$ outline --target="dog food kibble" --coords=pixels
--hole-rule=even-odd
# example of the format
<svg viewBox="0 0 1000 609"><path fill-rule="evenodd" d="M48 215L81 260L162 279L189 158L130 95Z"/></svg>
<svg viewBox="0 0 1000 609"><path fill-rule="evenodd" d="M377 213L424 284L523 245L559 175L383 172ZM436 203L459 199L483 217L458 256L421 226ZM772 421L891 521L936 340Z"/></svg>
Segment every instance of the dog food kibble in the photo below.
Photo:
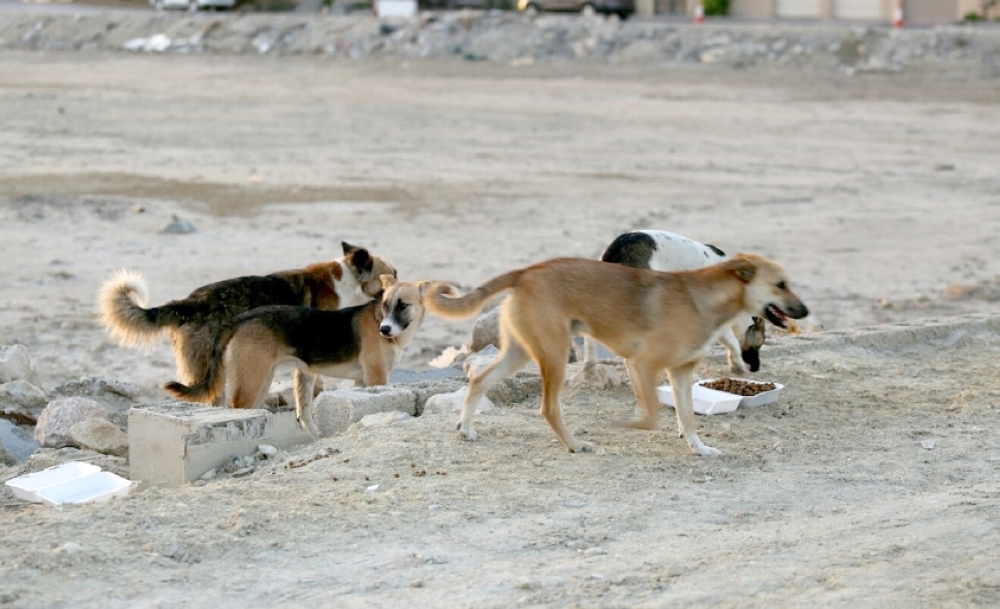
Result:
<svg viewBox="0 0 1000 609"><path fill-rule="evenodd" d="M707 382L699 383L704 387L715 390L722 391L742 396L754 396L760 393L776 389L776 385L770 382L762 383L752 382L729 378L722 378Z"/></svg>

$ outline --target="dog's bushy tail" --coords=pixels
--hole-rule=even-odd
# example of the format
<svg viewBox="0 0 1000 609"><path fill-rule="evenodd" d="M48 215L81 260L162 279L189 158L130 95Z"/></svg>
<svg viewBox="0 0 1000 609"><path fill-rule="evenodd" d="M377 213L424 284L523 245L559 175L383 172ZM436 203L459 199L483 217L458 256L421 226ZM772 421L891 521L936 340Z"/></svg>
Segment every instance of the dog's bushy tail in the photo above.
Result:
<svg viewBox="0 0 1000 609"><path fill-rule="evenodd" d="M122 268L101 286L98 298L99 311L102 323L112 336L124 346L151 346L159 336L162 327L158 324L156 310L143 308L149 295L145 279L139 274Z"/></svg>
<svg viewBox="0 0 1000 609"><path fill-rule="evenodd" d="M226 379L223 362L227 346L234 335L239 324L231 323L218 332L214 338L211 358L207 365L204 378L189 386L176 381L167 382L163 386L164 390L179 399L191 402L210 403L221 393L225 390Z"/></svg>
<svg viewBox="0 0 1000 609"><path fill-rule="evenodd" d="M463 296L455 296L453 286L445 282L436 282L430 285L427 289L424 300L427 310L433 314L446 319L465 319L481 311L489 299L497 293L516 287L523 270L515 270L492 279Z"/></svg>

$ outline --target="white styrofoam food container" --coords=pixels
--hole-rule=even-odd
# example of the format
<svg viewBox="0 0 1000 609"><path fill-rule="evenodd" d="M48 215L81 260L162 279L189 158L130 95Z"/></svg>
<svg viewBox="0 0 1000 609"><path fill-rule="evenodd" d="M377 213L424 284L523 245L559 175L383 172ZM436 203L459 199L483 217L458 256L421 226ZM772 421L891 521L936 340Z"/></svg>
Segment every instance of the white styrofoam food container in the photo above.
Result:
<svg viewBox="0 0 1000 609"><path fill-rule="evenodd" d="M102 502L114 497L127 495L131 490L133 483L112 473L101 471L100 467L89 463L79 462L69 462L9 480L5 484L10 487L14 495L27 501L44 503L48 505L57 505L69 503Z"/></svg>
<svg viewBox="0 0 1000 609"><path fill-rule="evenodd" d="M693 406L696 413L707 415L725 414L735 410L739 407L741 398L730 393L714 390L695 384L692 389L694 402ZM665 384L657 387L657 394L660 402L673 407L674 403L673 391L670 385Z"/></svg>
<svg viewBox="0 0 1000 609"><path fill-rule="evenodd" d="M26 501L41 502L37 491L51 486L65 483L81 477L100 472L101 468L93 464L82 462L69 462L11 479L5 483L11 490L15 496Z"/></svg>
<svg viewBox="0 0 1000 609"><path fill-rule="evenodd" d="M127 495L131 489L133 483L110 472L101 471L60 484L47 487L38 491L38 495L44 504L51 505L57 505L68 503L103 502L115 497Z"/></svg>
<svg viewBox="0 0 1000 609"><path fill-rule="evenodd" d="M768 391L759 393L753 396L742 396L738 407L749 408L758 407L767 404L776 402L785 385L778 383L774 383L775 389ZM747 379L735 378L733 379L749 383L759 383L761 382ZM709 383L717 379L705 379L697 382L700 383ZM730 393L726 395L736 395Z"/></svg>
<svg viewBox="0 0 1000 609"><path fill-rule="evenodd" d="M707 388L701 383L709 383L716 379L705 379L695 383L692 389L694 401L694 411L699 414L712 415L729 413L740 407L752 408L775 402L784 386L775 382L776 389L760 393L754 396L741 396L727 392ZM670 406L674 406L673 393L671 387L665 384L657 388L658 397L660 402ZM743 379L735 379L751 383L758 383L759 381Z"/></svg>

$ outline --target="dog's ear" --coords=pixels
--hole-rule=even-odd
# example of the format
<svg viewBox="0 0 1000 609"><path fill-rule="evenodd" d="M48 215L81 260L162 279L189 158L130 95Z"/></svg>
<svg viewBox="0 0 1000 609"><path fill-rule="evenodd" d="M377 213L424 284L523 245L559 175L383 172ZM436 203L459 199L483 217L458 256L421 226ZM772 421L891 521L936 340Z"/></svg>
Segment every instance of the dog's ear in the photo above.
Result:
<svg viewBox="0 0 1000 609"><path fill-rule="evenodd" d="M728 270L732 271L739 280L744 283L748 283L753 280L757 273L757 265L749 258L742 255L737 255L736 257L723 263Z"/></svg>
<svg viewBox="0 0 1000 609"><path fill-rule="evenodd" d="M426 291L428 287L432 285L432 281L428 280L419 280L416 284L421 300L423 300Z"/></svg>
<svg viewBox="0 0 1000 609"><path fill-rule="evenodd" d="M371 272L373 268L374 262L368 250L362 247L353 246L345 242L342 243L345 253L345 258L348 264L356 269L361 275L365 275Z"/></svg>
<svg viewBox="0 0 1000 609"><path fill-rule="evenodd" d="M393 285L398 282L395 276L390 274L384 274L380 275L380 279L383 291L387 290Z"/></svg>

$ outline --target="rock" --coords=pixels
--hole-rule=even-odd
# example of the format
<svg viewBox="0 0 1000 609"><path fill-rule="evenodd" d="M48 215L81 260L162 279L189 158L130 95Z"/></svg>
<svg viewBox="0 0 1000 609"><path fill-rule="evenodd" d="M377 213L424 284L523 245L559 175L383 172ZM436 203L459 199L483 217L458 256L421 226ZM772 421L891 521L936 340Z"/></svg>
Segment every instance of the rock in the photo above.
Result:
<svg viewBox="0 0 1000 609"><path fill-rule="evenodd" d="M107 411L108 419L113 423L121 428L127 428L127 413L135 404L141 390L138 386L132 383L100 377L90 376L66 383L55 388L52 393L53 398L87 397L103 405Z"/></svg>
<svg viewBox="0 0 1000 609"><path fill-rule="evenodd" d="M40 388L25 380L16 380L0 385L0 418L6 418L17 424L35 424L40 413L47 403L47 399L44 392Z"/></svg>
<svg viewBox="0 0 1000 609"><path fill-rule="evenodd" d="M451 414L460 411L468 393L468 388L464 387L456 391L449 393L435 395L429 398L425 404L424 409L424 413L443 414ZM484 396L477 405L476 410L477 413L488 413L495 409L495 405L489 398Z"/></svg>
<svg viewBox="0 0 1000 609"><path fill-rule="evenodd" d="M387 412L377 413L364 416L357 424L360 428L369 428L387 427L400 422L408 420L412 418L408 413L401 411L391 411Z"/></svg>
<svg viewBox="0 0 1000 609"><path fill-rule="evenodd" d="M575 389L589 388L610 389L620 387L624 382L622 375L615 366L603 364L595 364L591 366L585 366L580 369L577 374L573 376L570 382L570 386Z"/></svg>
<svg viewBox="0 0 1000 609"><path fill-rule="evenodd" d="M194 225L186 221L181 219L177 216L173 214L172 222L165 227L161 232L163 234L188 234L196 232ZM170 42L168 38L166 41L167 47L169 47Z"/></svg>
<svg viewBox="0 0 1000 609"><path fill-rule="evenodd" d="M491 310L479 316L476 320L471 339L468 347L471 352L478 353L491 345L495 347L499 346L499 322L500 308L496 307Z"/></svg>
<svg viewBox="0 0 1000 609"><path fill-rule="evenodd" d="M47 398L44 392L40 388L26 380L21 379L5 383L0 386L0 403L8 402L27 408L34 408L44 406L47 402Z"/></svg>
<svg viewBox="0 0 1000 609"><path fill-rule="evenodd" d="M473 355L467 358L463 363L463 369L466 375L470 378L477 376L482 370L494 362L499 353L499 349L494 345L488 345Z"/></svg>
<svg viewBox="0 0 1000 609"><path fill-rule="evenodd" d="M91 397L98 400L97 396L108 395L122 397L133 401L140 395L140 389L137 385L128 382L94 376L90 376L58 386L53 392L59 397Z"/></svg>
<svg viewBox="0 0 1000 609"><path fill-rule="evenodd" d="M71 445L70 429L74 424L93 418L108 419L106 408L92 399L81 397L74 397L54 400L44 410L38 420L34 434L35 439L45 447L59 448Z"/></svg>
<svg viewBox="0 0 1000 609"><path fill-rule="evenodd" d="M0 383L7 383L12 381L25 380L37 387L41 387L41 382L36 370L34 361L30 356L26 347L17 344L10 346L0 346Z"/></svg>
<svg viewBox="0 0 1000 609"><path fill-rule="evenodd" d="M271 445L263 444L258 447L258 452L267 457L273 457L278 453L278 449Z"/></svg>
<svg viewBox="0 0 1000 609"><path fill-rule="evenodd" d="M70 439L81 448L89 449L99 453L117 456L123 456L127 454L129 446L127 434L108 420L99 418L92 418L77 423L71 426L69 432Z"/></svg>
<svg viewBox="0 0 1000 609"><path fill-rule="evenodd" d="M27 432L6 420L0 418L0 463L10 466L25 462L41 445Z"/></svg>

